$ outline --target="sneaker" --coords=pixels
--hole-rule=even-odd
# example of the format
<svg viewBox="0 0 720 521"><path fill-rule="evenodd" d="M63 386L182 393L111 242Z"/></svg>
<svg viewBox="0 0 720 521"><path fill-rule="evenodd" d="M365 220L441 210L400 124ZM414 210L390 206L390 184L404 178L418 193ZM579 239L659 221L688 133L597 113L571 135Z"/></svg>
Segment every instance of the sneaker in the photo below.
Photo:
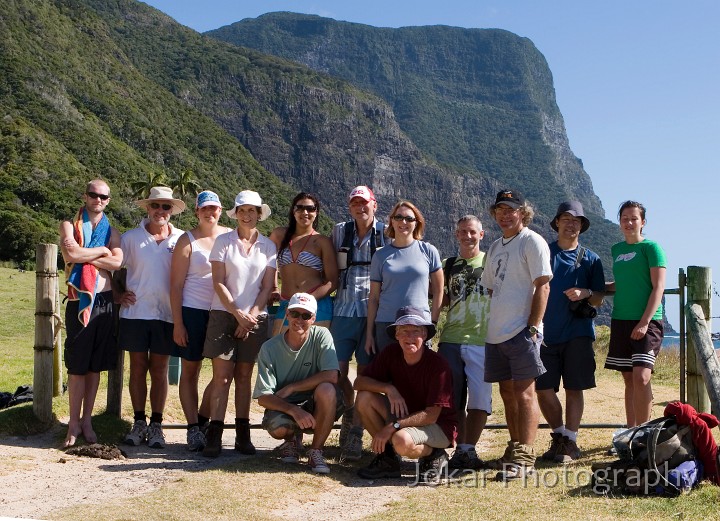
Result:
<svg viewBox="0 0 720 521"><path fill-rule="evenodd" d="M418 466L419 476L422 481L435 483L439 482L442 477L444 469L448 466L448 457L446 451L440 448L434 448L430 455L418 459Z"/></svg>
<svg viewBox="0 0 720 521"><path fill-rule="evenodd" d="M555 457L555 461L566 464L578 459L581 457L581 452L575 441L570 440L567 436L563 436L560 446Z"/></svg>
<svg viewBox="0 0 720 521"><path fill-rule="evenodd" d="M493 470L502 470L506 464L512 463L513 442L509 441L503 455L499 458L483 462L483 468Z"/></svg>
<svg viewBox="0 0 720 521"><path fill-rule="evenodd" d="M339 440L338 442L340 447L344 447L347 443L349 435L353 426L354 407L345 410L342 417L341 427L339 435Z"/></svg>
<svg viewBox="0 0 720 521"><path fill-rule="evenodd" d="M501 471L496 474L495 481L501 481L505 482L524 478L532 475L536 472L534 466L530 466L514 463L507 463Z"/></svg>
<svg viewBox="0 0 720 521"><path fill-rule="evenodd" d="M450 469L463 469L476 470L484 468L485 464L482 460L478 458L477 454L474 448L467 451L463 451L459 449L455 450L448 463Z"/></svg>
<svg viewBox="0 0 720 521"><path fill-rule="evenodd" d="M563 437L562 433L551 432L551 443L549 448L546 452L541 455L541 460L552 461L556 461L556 457L562 443Z"/></svg>
<svg viewBox="0 0 720 521"><path fill-rule="evenodd" d="M127 434L124 440L125 444L134 446L138 446L145 441L147 437L148 429L147 423L143 420L136 420L134 423L130 433Z"/></svg>
<svg viewBox="0 0 720 521"><path fill-rule="evenodd" d="M187 430L187 447L188 451L195 452L201 451L204 449L206 442L205 436L198 426L194 426Z"/></svg>
<svg viewBox="0 0 720 521"><path fill-rule="evenodd" d="M310 448L307 453L308 460L308 464L313 472L321 474L327 474L331 471L325 460L321 449L314 449Z"/></svg>
<svg viewBox="0 0 720 521"><path fill-rule="evenodd" d="M360 478L367 479L392 478L397 478L401 477L400 462L399 458L395 456L390 456L384 453L377 455L368 466L358 469L357 474Z"/></svg>
<svg viewBox="0 0 720 521"><path fill-rule="evenodd" d="M157 422L151 422L147 430L147 438L148 446L152 448L165 448L165 437L162 428L161 424Z"/></svg>
<svg viewBox="0 0 720 521"><path fill-rule="evenodd" d="M363 447L362 432L359 433L353 430L349 434L341 453L340 461L359 461L362 457L362 449Z"/></svg>
<svg viewBox="0 0 720 521"><path fill-rule="evenodd" d="M299 461L300 450L302 449L302 431L282 444L279 447L282 462L289 463L298 463Z"/></svg>

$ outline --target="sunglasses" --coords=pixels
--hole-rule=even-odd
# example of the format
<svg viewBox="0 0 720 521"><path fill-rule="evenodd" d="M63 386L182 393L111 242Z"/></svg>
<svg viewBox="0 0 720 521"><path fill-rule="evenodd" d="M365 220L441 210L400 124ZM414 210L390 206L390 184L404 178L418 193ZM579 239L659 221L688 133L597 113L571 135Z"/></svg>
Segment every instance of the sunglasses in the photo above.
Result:
<svg viewBox="0 0 720 521"><path fill-rule="evenodd" d="M392 219L397 222L399 222L403 221L407 223L412 223L417 221L416 217L410 216L395 215Z"/></svg>
<svg viewBox="0 0 720 521"><path fill-rule="evenodd" d="M306 211L310 213L315 212L317 209L316 205L304 205L296 204L294 208L294 212L299 212Z"/></svg>
<svg viewBox="0 0 720 521"><path fill-rule="evenodd" d="M173 205L169 204L163 204L152 202L153 203L149 203L150 208L153 209L157 210L157 209L161 208L165 211L169 211L173 209Z"/></svg>
<svg viewBox="0 0 720 521"><path fill-rule="evenodd" d="M312 318L313 314L308 312L301 313L301 312L295 310L292 310L288 311L288 316L295 319L300 318L306 321Z"/></svg>
<svg viewBox="0 0 720 521"><path fill-rule="evenodd" d="M107 200L111 197L107 194L100 194L95 192L89 191L85 193L88 197L105 201Z"/></svg>

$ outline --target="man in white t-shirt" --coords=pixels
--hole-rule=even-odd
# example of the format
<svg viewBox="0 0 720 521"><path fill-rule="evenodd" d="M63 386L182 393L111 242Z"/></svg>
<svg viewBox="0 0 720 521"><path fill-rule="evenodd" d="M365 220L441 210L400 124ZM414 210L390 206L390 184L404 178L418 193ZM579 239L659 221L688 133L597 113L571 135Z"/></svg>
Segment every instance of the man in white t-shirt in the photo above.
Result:
<svg viewBox="0 0 720 521"><path fill-rule="evenodd" d="M172 189L160 186L152 187L148 198L135 202L148 213L138 227L123 233L121 243L127 275L124 288L118 300L121 305L119 347L130 353L130 369L129 390L134 413L134 425L124 441L128 444L136 446L147 440L148 446L155 448L165 448L165 440L161 425L168 389L168 368L170 355L178 355L173 340L173 320L170 299L170 263L176 242L184 232L173 227L169 221L171 216L182 212L186 206L182 200L173 198ZM150 393L151 414L149 427L146 421L145 407L148 393L146 378L149 371L151 380Z"/></svg>
<svg viewBox="0 0 720 521"><path fill-rule="evenodd" d="M539 355L542 339L542 321L549 293L549 283L552 277L548 244L541 236L527 228L534 214L533 209L517 191L503 190L497 194L495 204L491 206L490 213L502 231L502 237L495 241L488 250L486 264L480 282L491 294L490 312L486 341L485 382L499 382L510 438L507 449L501 458L487 463L488 467L502 469L495 479L501 480L519 479L534 472L535 455L533 446L537 432L539 415L535 390L535 378L546 372Z"/></svg>

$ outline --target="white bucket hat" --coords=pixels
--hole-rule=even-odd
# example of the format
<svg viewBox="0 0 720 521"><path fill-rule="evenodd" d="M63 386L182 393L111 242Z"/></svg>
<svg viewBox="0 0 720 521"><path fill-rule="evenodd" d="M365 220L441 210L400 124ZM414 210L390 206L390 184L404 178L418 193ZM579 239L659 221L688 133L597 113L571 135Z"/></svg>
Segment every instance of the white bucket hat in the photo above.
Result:
<svg viewBox="0 0 720 521"><path fill-rule="evenodd" d="M249 190L245 190L239 193L238 193L235 199L233 208L226 211L226 214L231 218L236 219L236 207L244 205L251 205L260 208L261 210L258 220L263 221L271 215L271 208L266 204L262 203L262 200L260 196L257 192Z"/></svg>
<svg viewBox="0 0 720 521"><path fill-rule="evenodd" d="M149 197L146 199L139 200L135 202L138 206L147 210L149 203L153 202L168 201L173 205L172 215L178 214L185 210L186 204L181 200L173 197L173 193L171 188L163 186L156 186L151 188Z"/></svg>

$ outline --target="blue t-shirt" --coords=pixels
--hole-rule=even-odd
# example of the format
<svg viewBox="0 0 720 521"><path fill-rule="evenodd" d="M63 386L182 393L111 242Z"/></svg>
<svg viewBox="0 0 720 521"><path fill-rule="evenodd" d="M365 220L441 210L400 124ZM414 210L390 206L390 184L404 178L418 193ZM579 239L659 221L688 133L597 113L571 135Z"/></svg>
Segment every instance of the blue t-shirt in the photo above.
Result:
<svg viewBox="0 0 720 521"><path fill-rule="evenodd" d="M404 306L411 306L424 310L429 314L428 296L430 275L441 268L441 259L438 251L432 244L422 241L415 240L408 246L399 248L393 245L387 245L376 251L371 263L370 281L381 283L381 289L378 309L375 322L394 322L397 310Z"/></svg>
<svg viewBox="0 0 720 521"><path fill-rule="evenodd" d="M605 290L605 280L601 260L596 254L586 248L585 254L576 270L576 264L579 247L573 250L562 250L556 241L550 244L550 262L553 269L553 277L550 282L550 290L545 314L543 319L544 325L544 340L546 344L554 344L567 342L572 338L585 336L595 338L594 328L592 319L576 318L569 307L571 302L564 294L565 290L575 287L601 292Z"/></svg>

